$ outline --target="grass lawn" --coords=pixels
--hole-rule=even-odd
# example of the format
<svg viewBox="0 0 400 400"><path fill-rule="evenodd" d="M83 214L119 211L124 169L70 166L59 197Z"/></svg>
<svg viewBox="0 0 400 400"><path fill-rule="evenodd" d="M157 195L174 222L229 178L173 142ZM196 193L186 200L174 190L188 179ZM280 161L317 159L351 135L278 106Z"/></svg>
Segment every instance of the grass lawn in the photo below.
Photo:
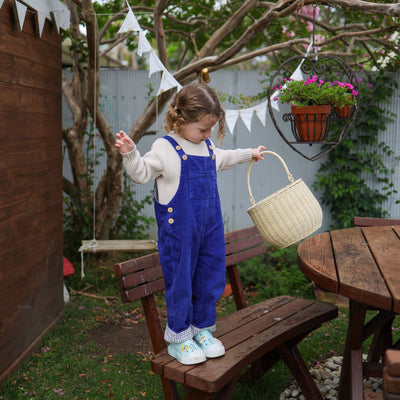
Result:
<svg viewBox="0 0 400 400"><path fill-rule="evenodd" d="M40 348L22 363L20 367L14 374L3 381L0 390L0 399L8 400L31 399L86 399L90 400L117 399L164 399L159 377L150 371L151 350L139 301L124 306L118 296L118 291L112 267L119 259L126 259L132 255L121 255L111 257L85 255L85 269L86 277L82 280L80 276L79 265L75 264L76 272L74 276L66 278L66 284L70 291L70 302L65 308L64 315L54 330L44 338ZM326 324L309 336L298 346L305 360L310 365L333 355L339 355L343 352L347 325L347 308L341 308L337 319ZM292 379L291 375L281 361L253 386L238 384L233 399L276 400ZM296 280L292 272L283 276L273 276L265 275L265 264L253 266L245 265L241 268L248 278L258 275L252 268L258 269L262 282L262 286L253 280L246 282L250 305L268 295L260 288L265 286L282 288L282 293L310 297L310 282L302 280L301 289L296 282L295 289L288 288L288 281ZM220 300L218 304L218 314L222 315L234 307L232 296ZM158 302L162 310L162 320L166 320L166 314L163 304L163 298L159 297ZM275 259L273 269L285 271L286 267L278 267Z"/></svg>

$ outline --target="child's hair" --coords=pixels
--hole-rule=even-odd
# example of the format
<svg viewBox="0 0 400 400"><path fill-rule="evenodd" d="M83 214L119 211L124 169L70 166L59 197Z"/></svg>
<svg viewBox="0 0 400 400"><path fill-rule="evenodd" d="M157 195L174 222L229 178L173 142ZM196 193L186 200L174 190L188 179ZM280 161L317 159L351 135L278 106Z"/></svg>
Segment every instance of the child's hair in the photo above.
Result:
<svg viewBox="0 0 400 400"><path fill-rule="evenodd" d="M169 105L169 109L165 115L165 129L167 132L174 131L179 134L180 134L182 122L191 123L199 121L202 116L211 115L217 117L219 124L217 136L218 142L221 143L224 137L225 113L220 101L215 91L205 84L190 84L183 87L180 91L176 93L172 101Z"/></svg>

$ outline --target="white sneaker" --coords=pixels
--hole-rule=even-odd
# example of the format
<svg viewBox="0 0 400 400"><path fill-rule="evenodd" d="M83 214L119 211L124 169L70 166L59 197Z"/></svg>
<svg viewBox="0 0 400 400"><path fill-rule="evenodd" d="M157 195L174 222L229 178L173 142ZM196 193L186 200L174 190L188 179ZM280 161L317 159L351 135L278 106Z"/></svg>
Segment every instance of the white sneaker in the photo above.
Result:
<svg viewBox="0 0 400 400"><path fill-rule="evenodd" d="M181 363L185 365L189 365L198 364L206 361L206 357L204 352L198 345L198 344L191 339L185 341L181 343L172 343L168 345L168 354L177 359Z"/></svg>
<svg viewBox="0 0 400 400"><path fill-rule="evenodd" d="M194 340L205 353L206 357L211 358L216 358L221 356L225 354L225 349L221 341L213 337L209 330L203 330L194 336Z"/></svg>

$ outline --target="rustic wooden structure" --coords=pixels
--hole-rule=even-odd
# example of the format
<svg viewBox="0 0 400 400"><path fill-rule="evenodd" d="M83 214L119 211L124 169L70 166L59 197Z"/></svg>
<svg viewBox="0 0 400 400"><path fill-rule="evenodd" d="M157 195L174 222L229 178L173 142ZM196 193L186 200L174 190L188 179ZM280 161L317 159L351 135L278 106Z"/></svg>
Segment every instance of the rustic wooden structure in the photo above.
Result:
<svg viewBox="0 0 400 400"><path fill-rule="evenodd" d="M392 341L392 321L400 312L400 277L398 272L400 267L400 225L383 226L356 227L323 233L304 240L297 248L299 266L306 276L324 289L341 295L349 299L349 321L339 389L339 399L344 400L363 400L363 389L362 380L364 376L382 377L382 361L385 351L397 345ZM362 350L363 342L370 337L372 338L367 360L362 359ZM377 313L371 318L367 318L367 311L372 309Z"/></svg>
<svg viewBox="0 0 400 400"><path fill-rule="evenodd" d="M400 225L400 219L377 218L369 217L354 217L353 220L353 226L358 227L379 226L389 226Z"/></svg>
<svg viewBox="0 0 400 400"><path fill-rule="evenodd" d="M383 369L383 392L373 392L371 391L365 392L364 397L365 400L396 400L400 399L400 351L391 349L385 352L385 365Z"/></svg>
<svg viewBox="0 0 400 400"><path fill-rule="evenodd" d="M12 371L23 357L30 354L39 343L43 335L50 330L63 312L62 195L62 155L61 110L61 37L54 23L46 18L40 35L38 34L37 15L34 9L27 7L22 21L22 13L17 16L16 1L6 0L0 4L0 208L0 381Z"/></svg>
<svg viewBox="0 0 400 400"><path fill-rule="evenodd" d="M84 248L92 242L89 240L82 240L83 252L115 252L113 251L129 252L152 251L157 250L157 244L155 240L147 239L142 240L96 240L96 247L90 247Z"/></svg>
<svg viewBox="0 0 400 400"><path fill-rule="evenodd" d="M218 399L230 399L238 378L246 378L251 381L260 376L281 358L287 364L302 390L308 400L323 399L314 382L302 357L297 348L297 344L314 329L337 316L337 308L333 305L285 296L269 299L258 304L247 307L237 267L237 263L265 253L266 249L262 238L254 226L226 234L226 264L227 272L232 289L237 311L217 321L217 335L225 345L226 353L223 357L207 360L205 363L193 366L184 366L168 355L163 337L163 331L154 297L154 293L164 290L164 285L158 252L115 265L114 269L117 276L123 302L128 303L137 299L141 299L155 355L152 361L152 370L161 376L166 399L179 399L175 382L183 384L188 399L209 399L216 395ZM243 375L241 372L251 366Z"/></svg>

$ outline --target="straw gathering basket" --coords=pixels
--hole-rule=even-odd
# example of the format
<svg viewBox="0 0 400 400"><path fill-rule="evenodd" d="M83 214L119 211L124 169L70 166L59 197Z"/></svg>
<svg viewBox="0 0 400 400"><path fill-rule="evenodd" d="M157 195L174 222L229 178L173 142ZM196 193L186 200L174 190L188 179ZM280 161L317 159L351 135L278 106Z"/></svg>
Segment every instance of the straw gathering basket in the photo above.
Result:
<svg viewBox="0 0 400 400"><path fill-rule="evenodd" d="M300 179L294 180L284 161L278 154L271 151L263 151L262 154L269 154L273 155L279 159L286 171L290 184L286 186L262 200L256 203L252 194L250 184L250 173L253 161L249 165L247 173L247 184L251 203L254 204L247 211L254 223L256 227L267 243L280 248L284 248L296 243L305 238L321 227L323 215L320 205L315 197L306 184Z"/></svg>

